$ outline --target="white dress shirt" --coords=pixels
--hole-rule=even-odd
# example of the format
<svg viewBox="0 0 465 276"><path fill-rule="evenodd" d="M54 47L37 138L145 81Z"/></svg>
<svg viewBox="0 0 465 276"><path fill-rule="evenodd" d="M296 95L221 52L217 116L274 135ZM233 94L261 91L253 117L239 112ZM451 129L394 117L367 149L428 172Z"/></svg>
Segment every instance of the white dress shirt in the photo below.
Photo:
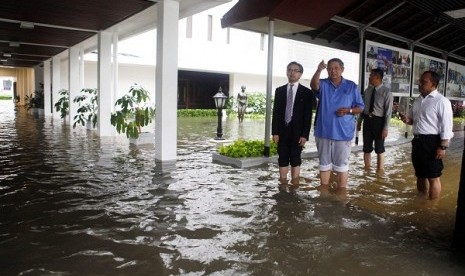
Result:
<svg viewBox="0 0 465 276"><path fill-rule="evenodd" d="M451 102L436 90L424 97L421 95L416 98L410 111L410 117L413 118L413 132L415 135L428 134L439 134L442 140L450 140L453 136L453 116Z"/></svg>

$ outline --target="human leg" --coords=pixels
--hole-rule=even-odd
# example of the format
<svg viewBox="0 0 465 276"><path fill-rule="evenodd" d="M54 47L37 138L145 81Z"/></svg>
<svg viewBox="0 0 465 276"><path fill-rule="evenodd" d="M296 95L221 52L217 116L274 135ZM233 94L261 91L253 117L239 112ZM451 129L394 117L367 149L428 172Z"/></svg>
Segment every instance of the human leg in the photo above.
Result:
<svg viewBox="0 0 465 276"><path fill-rule="evenodd" d="M417 177L417 182L416 180L417 188L417 189L420 195L426 195L428 190L428 183L426 178L423 178Z"/></svg>
<svg viewBox="0 0 465 276"><path fill-rule="evenodd" d="M324 187L328 187L329 186L329 182L331 173L331 171L321 171L320 169L320 185Z"/></svg>
<svg viewBox="0 0 465 276"><path fill-rule="evenodd" d="M319 157L320 182L321 187L328 187L332 168L331 155L331 140L323 138L316 137L315 139Z"/></svg>
<svg viewBox="0 0 465 276"><path fill-rule="evenodd" d="M379 153L381 154L377 154L377 171L383 171L384 169L384 153Z"/></svg>
<svg viewBox="0 0 465 276"><path fill-rule="evenodd" d="M412 139L412 160L417 178L417 189L419 194L427 196L430 199L438 198L441 192L441 188L440 177L444 168L442 160L435 157L435 153L440 141L439 135L425 135Z"/></svg>
<svg viewBox="0 0 465 276"><path fill-rule="evenodd" d="M434 178L428 178L429 186L429 199L435 199L439 198L441 191L441 185L440 178L438 177Z"/></svg>
<svg viewBox="0 0 465 276"><path fill-rule="evenodd" d="M347 186L348 177L349 163L349 159L351 151L351 141L334 141L333 146L332 159L334 164L333 167L337 174L337 188L346 188Z"/></svg>
<svg viewBox="0 0 465 276"><path fill-rule="evenodd" d="M291 167L291 184L296 185L298 185L299 180L300 176L300 166L294 166L296 167Z"/></svg>
<svg viewBox="0 0 465 276"><path fill-rule="evenodd" d="M337 188L340 189L344 188L344 190L347 186L348 178L348 171L344 172L337 172Z"/></svg>
<svg viewBox="0 0 465 276"><path fill-rule="evenodd" d="M374 148L377 155L377 171L382 171L384 168L384 162L385 142L385 138L383 138L382 134L384 130L384 121L385 121L384 117L374 117L373 124L373 131L374 143L375 147Z"/></svg>
<svg viewBox="0 0 465 276"><path fill-rule="evenodd" d="M364 161L365 169L367 169L368 170L371 166L371 153L364 153Z"/></svg>
<svg viewBox="0 0 465 276"><path fill-rule="evenodd" d="M280 165L279 170L280 180L280 184L288 184L288 180L287 178L289 169L288 166L282 167Z"/></svg>
<svg viewBox="0 0 465 276"><path fill-rule="evenodd" d="M365 169L369 169L371 166L371 153L373 150L373 139L374 141L372 126L373 125L372 118L365 116L363 127L363 143L364 161Z"/></svg>

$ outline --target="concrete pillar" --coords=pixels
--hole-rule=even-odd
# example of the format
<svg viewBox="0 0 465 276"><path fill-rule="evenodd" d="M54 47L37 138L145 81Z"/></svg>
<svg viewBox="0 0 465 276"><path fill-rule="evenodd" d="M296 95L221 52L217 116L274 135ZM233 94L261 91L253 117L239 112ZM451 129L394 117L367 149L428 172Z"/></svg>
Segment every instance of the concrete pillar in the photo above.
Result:
<svg viewBox="0 0 465 276"><path fill-rule="evenodd" d="M175 161L177 157L177 85L178 80L177 76L178 72L178 32L179 10L179 2L174 0L164 0L157 3L157 43L156 78L156 98L155 96L156 110L155 139L155 159L158 161Z"/></svg>
<svg viewBox="0 0 465 276"><path fill-rule="evenodd" d="M114 77L113 80L113 98L115 102L118 97L118 85L119 81L118 76L118 45L119 37L117 32L114 32L112 36L113 49L113 53L112 57L113 59L113 63L112 72Z"/></svg>
<svg viewBox="0 0 465 276"><path fill-rule="evenodd" d="M52 59L52 96L53 102L52 100L53 116L55 118L60 118L60 112L56 112L54 105L55 105L60 97L58 93L58 91L62 89L61 86L61 62L60 57L54 56Z"/></svg>
<svg viewBox="0 0 465 276"><path fill-rule="evenodd" d="M98 111L97 130L99 136L114 136L116 132L115 128L110 123L111 114L114 103L112 85L113 79L112 66L111 62L112 34L111 32L98 32L98 57L97 70L98 76L97 80L98 98Z"/></svg>
<svg viewBox="0 0 465 276"><path fill-rule="evenodd" d="M74 118L77 113L78 104L73 102L74 98L80 94L81 86L80 79L81 81L80 74L80 69L79 71L80 66L79 59L80 49L77 47L71 47L68 51L69 62L68 63L69 68L68 81L69 87L68 89L70 93L69 118L69 123L71 126L74 122Z"/></svg>
<svg viewBox="0 0 465 276"><path fill-rule="evenodd" d="M43 70L44 78L44 115L47 116L52 116L53 111L52 100L52 92L51 87L52 89L51 80L51 59L44 61L44 72Z"/></svg>

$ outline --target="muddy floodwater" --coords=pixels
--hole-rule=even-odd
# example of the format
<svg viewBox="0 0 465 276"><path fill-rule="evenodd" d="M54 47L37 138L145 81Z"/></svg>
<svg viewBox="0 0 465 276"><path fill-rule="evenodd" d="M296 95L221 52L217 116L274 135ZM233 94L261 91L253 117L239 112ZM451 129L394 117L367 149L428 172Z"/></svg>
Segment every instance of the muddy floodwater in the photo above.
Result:
<svg viewBox="0 0 465 276"><path fill-rule="evenodd" d="M125 136L99 138L93 131L66 125L59 119L33 115L7 101L0 101L0 275L349 275L465 275L465 257L451 249L463 146L463 125L454 126L456 132L446 156L441 200L432 201L417 197L414 174L410 160L411 145L406 143L386 148L385 173L363 170L363 153L355 152L351 155L349 186L346 195L322 194L317 190L318 182L317 159L305 159L302 166L303 185L296 195L278 193L278 168L276 163L244 169L214 163L211 156L218 145L210 141L216 133L216 118L178 118L178 161L171 164L155 163L154 145L130 146ZM224 136L228 139L264 139L265 121L247 118L240 125L236 118L224 119ZM391 126L389 140L395 140L404 135L404 127ZM312 149L313 136L306 149Z"/></svg>

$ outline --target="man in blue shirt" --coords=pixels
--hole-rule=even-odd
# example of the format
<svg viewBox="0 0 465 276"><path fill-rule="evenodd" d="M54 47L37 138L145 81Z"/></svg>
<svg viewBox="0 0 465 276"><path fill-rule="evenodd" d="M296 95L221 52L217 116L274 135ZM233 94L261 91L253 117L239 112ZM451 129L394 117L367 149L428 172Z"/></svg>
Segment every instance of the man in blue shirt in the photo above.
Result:
<svg viewBox="0 0 465 276"><path fill-rule="evenodd" d="M354 136L355 128L355 120L354 115L363 112L364 104L361 94L356 84L352 81L343 78L342 74L344 70L344 63L338 58L329 59L327 66L323 61L319 64L317 69L311 80L311 86L318 100L318 106L316 115L314 132L319 158L320 181L321 189L329 189L331 171L335 171L337 175L337 192L344 192L347 186L349 164L349 160L351 149L351 142ZM324 79L320 79L320 75L323 69L327 69L328 78Z"/></svg>

